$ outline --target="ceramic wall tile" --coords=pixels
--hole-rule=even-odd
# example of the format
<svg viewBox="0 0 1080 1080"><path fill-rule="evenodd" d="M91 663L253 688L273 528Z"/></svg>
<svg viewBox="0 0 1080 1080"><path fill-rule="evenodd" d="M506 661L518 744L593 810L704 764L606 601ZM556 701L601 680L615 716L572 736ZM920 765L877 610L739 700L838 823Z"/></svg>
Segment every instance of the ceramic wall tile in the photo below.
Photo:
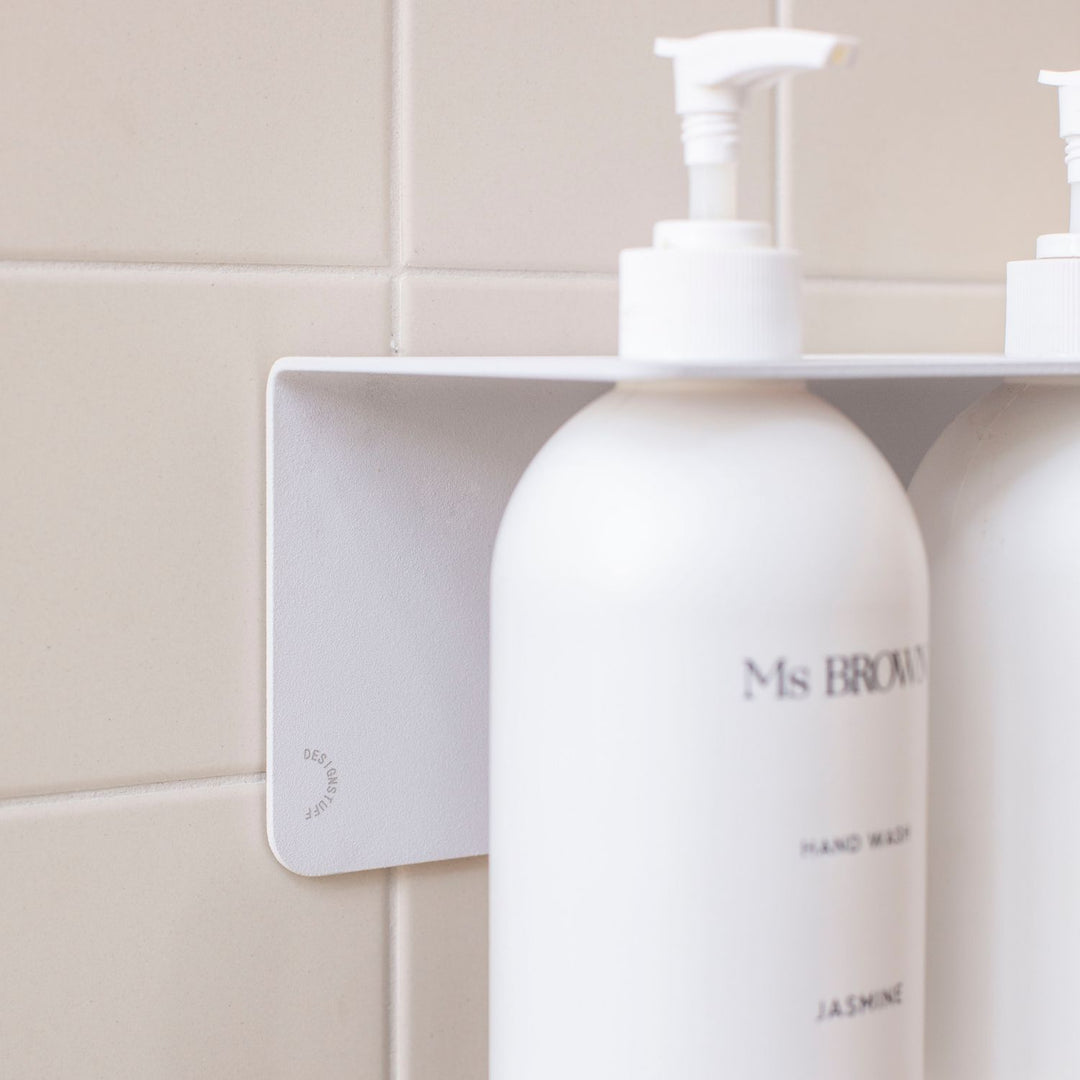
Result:
<svg viewBox="0 0 1080 1080"><path fill-rule="evenodd" d="M1080 6L1048 0L1018 6L1008 0L916 0L887 4L850 0L791 0L793 24L852 34L860 38L860 53L853 69L802 78L792 92L789 169L784 181L791 195L793 235L811 273L829 276L889 279L1003 281L1006 260L1034 257L1035 236L1067 227L1067 199L1062 144L1058 138L1056 92L1035 82L1040 68L1076 67Z"/></svg>
<svg viewBox="0 0 1080 1080"><path fill-rule="evenodd" d="M686 188L670 61L652 56L653 38L772 23L773 5L763 0L732 0L720 6L703 0L555 0L542 4L485 0L451 5L441 0L403 0L404 252L409 265L442 267L614 270L618 249L649 244L653 221L686 215ZM772 143L771 96L765 93L752 105L745 129L744 212L772 219Z"/></svg>
<svg viewBox="0 0 1080 1080"><path fill-rule="evenodd" d="M174 271L0 269L0 359L6 382L0 401L0 603L6 615L0 622L0 713L4 718L5 752L0 757L0 795L103 787L165 778L258 772L263 766L263 396L269 366L282 354L388 352L387 285L360 275Z"/></svg>
<svg viewBox="0 0 1080 1080"><path fill-rule="evenodd" d="M488 904L487 859L466 859L405 868L398 873L396 923L399 942L396 964L397 1008L396 1058L399 1080L480 1080L487 1076Z"/></svg>
<svg viewBox="0 0 1080 1080"><path fill-rule="evenodd" d="M261 3L256 0L185 0L184 4L110 0L91 5L74 0L6 0L0 44L0 98L4 103L4 152L0 157L0 258L126 261L371 265L387 261L389 109L389 0L313 0L304 4Z"/></svg>
<svg viewBox="0 0 1080 1080"><path fill-rule="evenodd" d="M89 1080L187 1080L191 1077L281 1080L313 1075L330 1080L381 1080L386 1074L386 875L378 872L316 880L296 877L276 864L264 841L261 782L0 807L0 857L6 870L0 896L4 977L0 984L0 1035L4 1076L24 1078L80 1077Z"/></svg>
<svg viewBox="0 0 1080 1080"><path fill-rule="evenodd" d="M570 276L547 278L500 276L430 276L409 274L401 281L402 351L414 355L564 355L613 354L617 349L618 297L615 279L602 280Z"/></svg>

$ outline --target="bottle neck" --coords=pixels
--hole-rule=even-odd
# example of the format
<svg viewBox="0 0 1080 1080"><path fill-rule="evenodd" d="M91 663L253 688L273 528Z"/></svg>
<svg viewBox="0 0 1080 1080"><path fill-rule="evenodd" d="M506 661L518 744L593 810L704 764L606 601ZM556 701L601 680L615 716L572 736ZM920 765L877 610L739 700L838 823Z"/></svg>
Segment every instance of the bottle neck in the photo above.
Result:
<svg viewBox="0 0 1080 1080"><path fill-rule="evenodd" d="M750 222L663 222L657 229L657 246L621 252L620 263L619 353L629 359L709 364L723 363L796 362L801 358L801 278L798 257L794 253L756 244L718 246L683 241L713 232L718 225L729 240L738 230L748 237L760 237L762 227Z"/></svg>
<svg viewBox="0 0 1080 1080"><path fill-rule="evenodd" d="M1040 240L1040 258L1010 262L1007 267L1005 355L1015 360L1080 359L1080 257L1048 257L1044 242L1053 238L1043 236ZM1060 234L1067 239L1072 234Z"/></svg>

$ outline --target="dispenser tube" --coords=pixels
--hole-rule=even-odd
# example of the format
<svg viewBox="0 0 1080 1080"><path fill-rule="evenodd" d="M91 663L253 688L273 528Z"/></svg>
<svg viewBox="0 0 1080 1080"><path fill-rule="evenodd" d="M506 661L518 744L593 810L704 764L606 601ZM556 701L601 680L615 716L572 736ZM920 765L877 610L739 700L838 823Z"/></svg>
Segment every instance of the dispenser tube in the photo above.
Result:
<svg viewBox="0 0 1080 1080"><path fill-rule="evenodd" d="M689 165L689 218L699 220L734 219L737 215L737 170L734 162L724 163L698 163Z"/></svg>

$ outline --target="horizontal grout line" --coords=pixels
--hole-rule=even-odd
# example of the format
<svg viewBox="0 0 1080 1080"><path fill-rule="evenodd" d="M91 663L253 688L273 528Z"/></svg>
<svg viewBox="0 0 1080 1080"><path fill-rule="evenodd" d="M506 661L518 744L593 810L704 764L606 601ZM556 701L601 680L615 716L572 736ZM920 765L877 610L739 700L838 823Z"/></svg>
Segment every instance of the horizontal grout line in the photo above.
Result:
<svg viewBox="0 0 1080 1080"><path fill-rule="evenodd" d="M999 294L1005 291L1005 282L939 279L912 279L852 278L807 276L803 279L806 285L840 289L861 288L872 290L883 290L921 292L937 292L950 290L979 293Z"/></svg>
<svg viewBox="0 0 1080 1080"><path fill-rule="evenodd" d="M284 264L112 262L9 260L0 259L0 270L34 273L63 272L101 273L130 272L201 274L293 274L334 275L395 281L405 278L437 280L504 280L593 281L616 283L619 275L615 271L503 268L439 267L405 265L395 269L385 266L288 265ZM807 275L805 284L833 288L850 288L908 289L915 291L957 290L999 292L1004 289L1004 282L926 278L905 278L901 279L819 276Z"/></svg>
<svg viewBox="0 0 1080 1080"><path fill-rule="evenodd" d="M257 783L265 781L265 773L257 773L165 781L106 788L0 798L0 811L22 807L35 807L54 804L128 796L139 796L176 791L194 791Z"/></svg>
<svg viewBox="0 0 1080 1080"><path fill-rule="evenodd" d="M137 272L225 273L314 274L334 274L370 277L389 277L391 273L389 266L234 263L142 262L106 261L33 260L0 259L0 270L22 270L34 272L63 271L106 272Z"/></svg>
<svg viewBox="0 0 1080 1080"><path fill-rule="evenodd" d="M554 270L542 269L438 267L406 265L401 269L401 276L429 278L433 279L446 278L546 280L596 280L606 282L617 282L618 274L614 271Z"/></svg>

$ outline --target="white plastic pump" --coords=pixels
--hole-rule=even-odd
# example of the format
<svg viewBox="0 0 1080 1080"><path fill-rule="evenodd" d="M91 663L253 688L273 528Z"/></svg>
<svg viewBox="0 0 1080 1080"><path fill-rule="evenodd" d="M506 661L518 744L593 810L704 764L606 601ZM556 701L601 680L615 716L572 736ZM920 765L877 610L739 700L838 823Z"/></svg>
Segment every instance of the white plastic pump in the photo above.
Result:
<svg viewBox="0 0 1080 1080"><path fill-rule="evenodd" d="M1055 236L1080 234L1080 71L1062 72L1043 70L1039 77L1039 83L1059 87L1059 132L1065 143L1065 158L1067 169L1067 177L1070 188L1070 215L1069 234L1055 234ZM1080 255L1080 245L1074 242L1075 250L1068 250L1069 255Z"/></svg>
<svg viewBox="0 0 1080 1080"><path fill-rule="evenodd" d="M742 110L749 92L772 84L787 75L848 63L855 53L853 39L809 31L766 28L712 33L688 39L660 38L655 42L656 55L674 60L676 113L681 116L684 159L690 171L690 219L736 217L736 171Z"/></svg>
<svg viewBox="0 0 1080 1080"><path fill-rule="evenodd" d="M620 355L638 359L713 362L796 360L801 354L800 280L797 254L772 247L768 223L736 220L740 115L750 93L790 75L848 63L855 56L855 40L837 35L793 29L766 28L710 33L687 39L660 38L654 51L674 61L676 112L681 116L684 158L689 170L689 216L686 220L662 221L654 226L653 247L623 251L620 260Z"/></svg>
<svg viewBox="0 0 1080 1080"><path fill-rule="evenodd" d="M1036 259L1009 262L1007 269L1006 335L1005 353L1015 359L1053 359L1080 358L1080 72L1041 71L1039 83L1058 87L1059 105L1059 132L1065 143L1065 157L1070 194L1070 231L1043 235L1037 239Z"/></svg>

